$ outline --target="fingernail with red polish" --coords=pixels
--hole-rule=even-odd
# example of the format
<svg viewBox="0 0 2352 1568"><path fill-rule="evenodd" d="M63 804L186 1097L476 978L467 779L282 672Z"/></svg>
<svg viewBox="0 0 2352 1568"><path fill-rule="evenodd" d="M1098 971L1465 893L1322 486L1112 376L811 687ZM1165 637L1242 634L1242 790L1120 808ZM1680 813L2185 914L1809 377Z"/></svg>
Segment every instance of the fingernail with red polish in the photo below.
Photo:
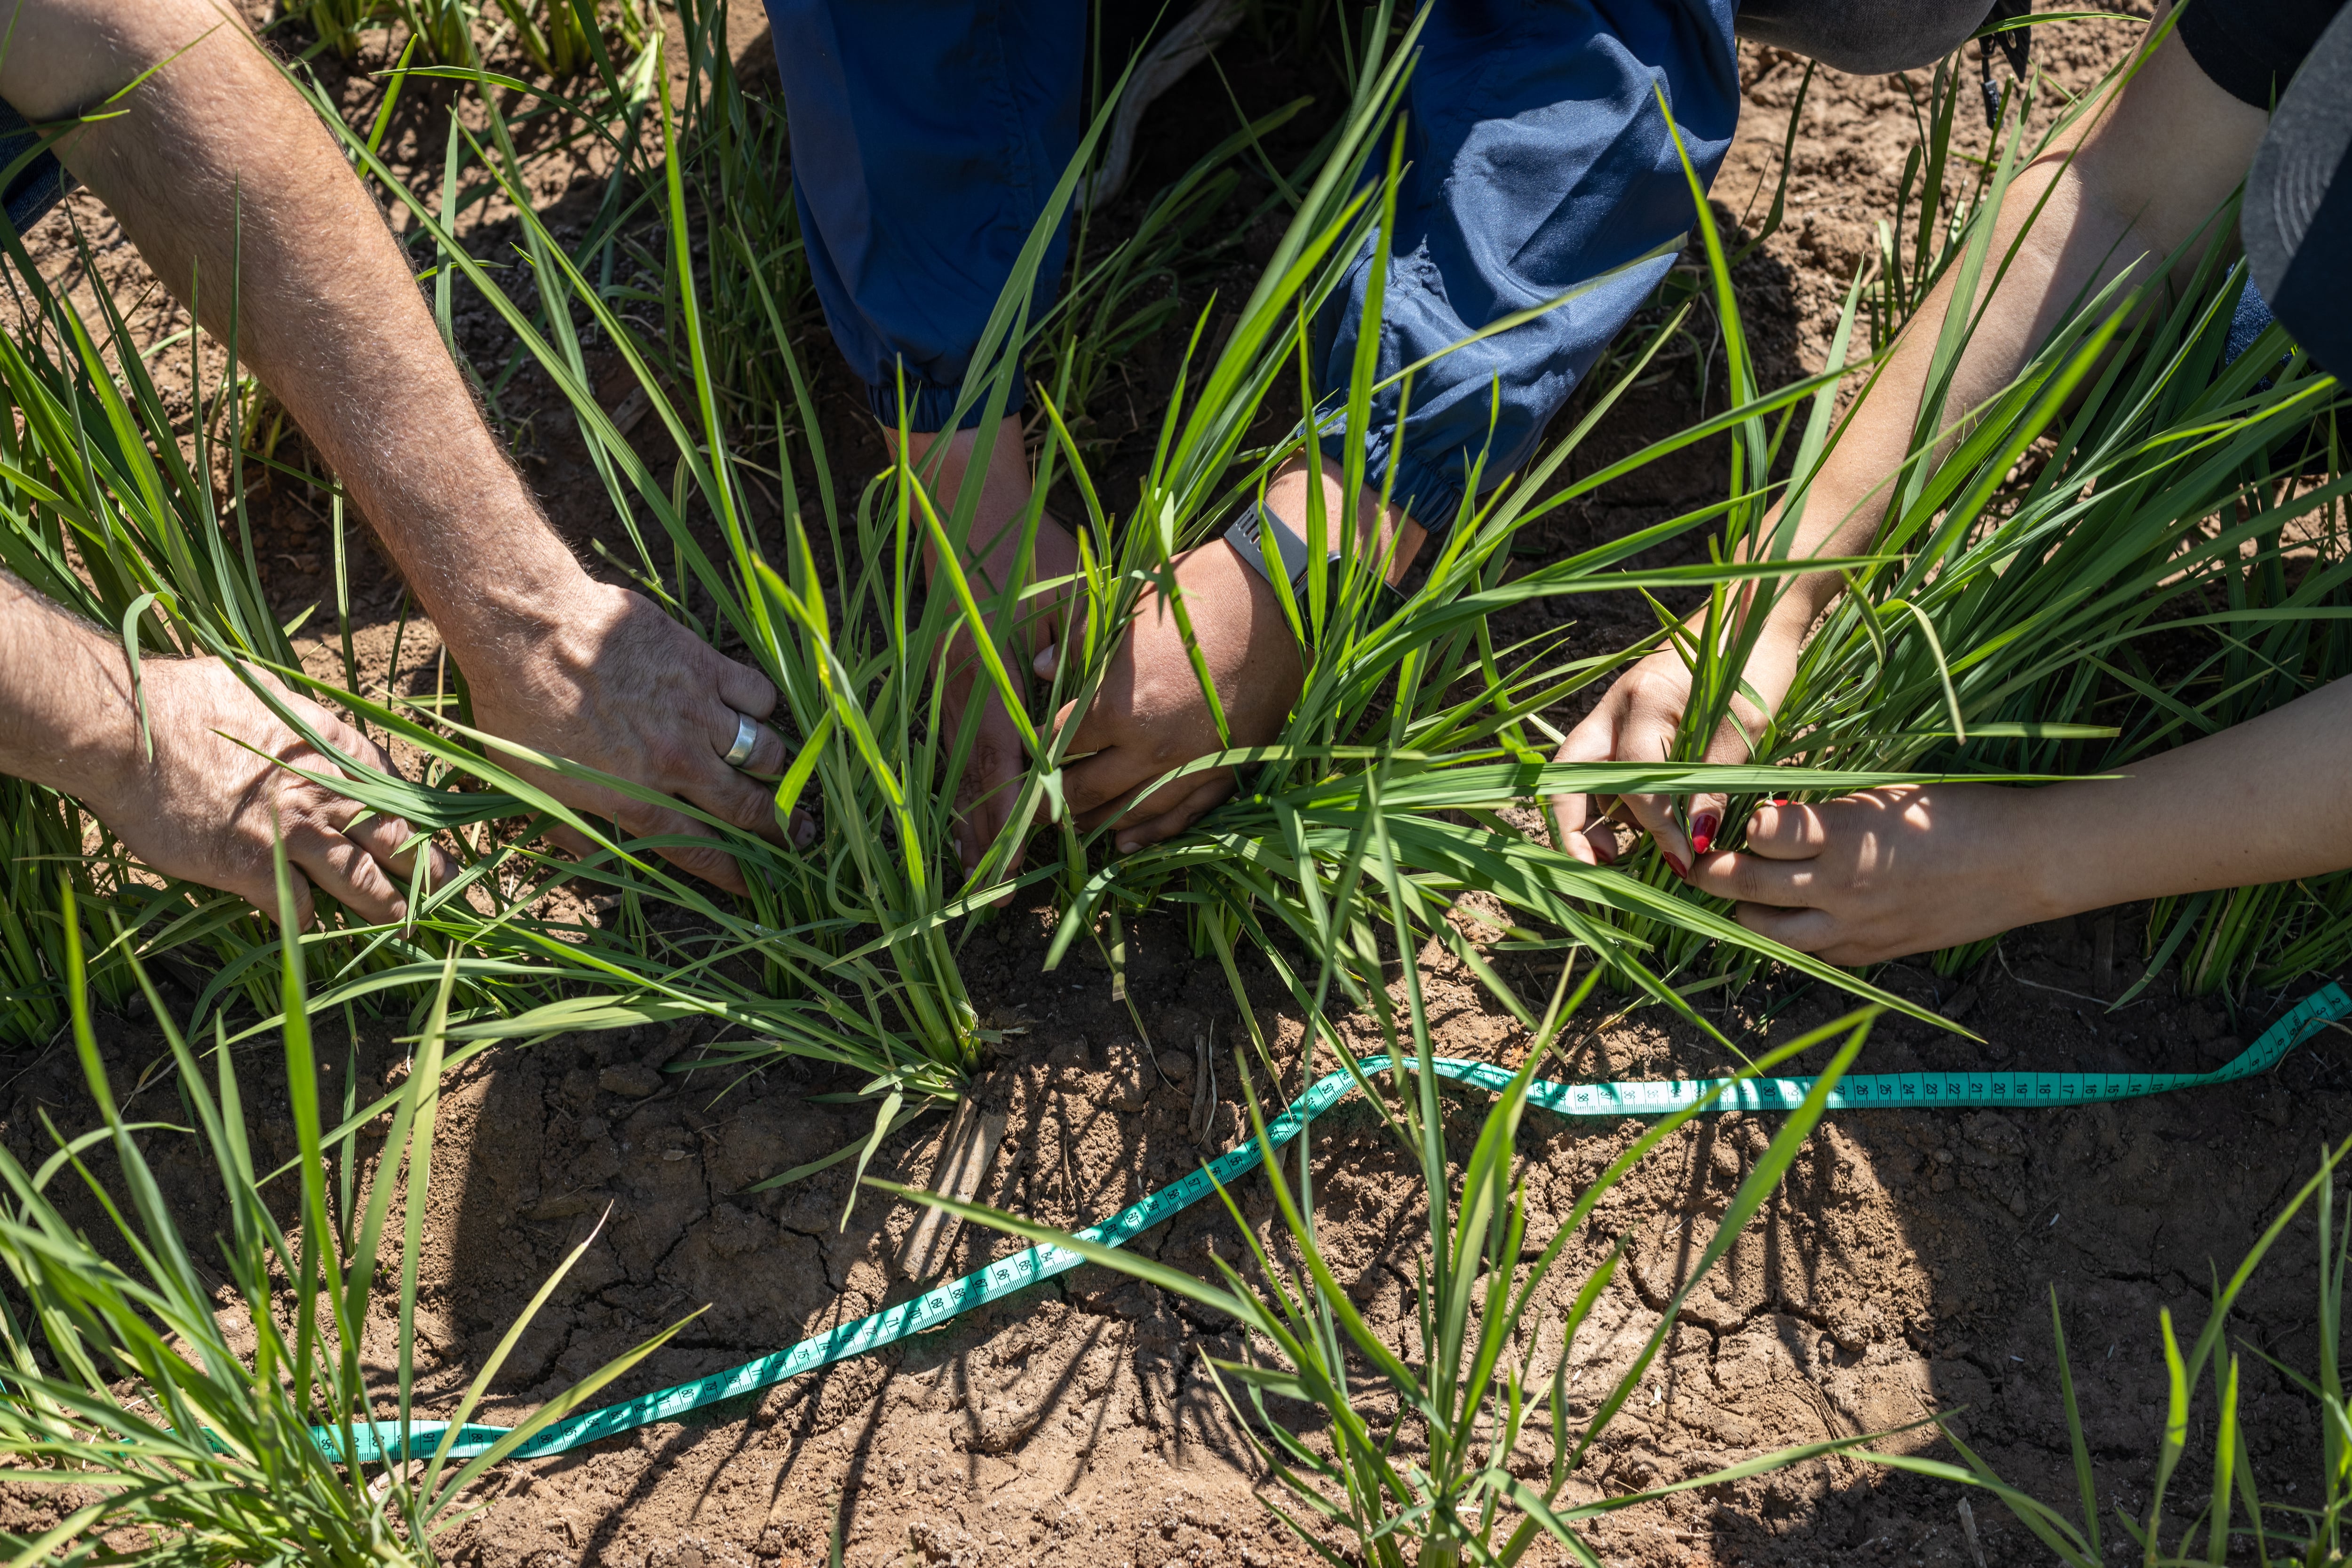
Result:
<svg viewBox="0 0 2352 1568"><path fill-rule="evenodd" d="M1719 822L1719 814L1710 811L1698 816L1692 823L1690 837L1695 855L1703 855L1708 852L1713 843Z"/></svg>
<svg viewBox="0 0 2352 1568"><path fill-rule="evenodd" d="M1670 853L1665 853L1664 858L1677 877L1686 880L1689 875L1689 869L1679 858Z"/></svg>

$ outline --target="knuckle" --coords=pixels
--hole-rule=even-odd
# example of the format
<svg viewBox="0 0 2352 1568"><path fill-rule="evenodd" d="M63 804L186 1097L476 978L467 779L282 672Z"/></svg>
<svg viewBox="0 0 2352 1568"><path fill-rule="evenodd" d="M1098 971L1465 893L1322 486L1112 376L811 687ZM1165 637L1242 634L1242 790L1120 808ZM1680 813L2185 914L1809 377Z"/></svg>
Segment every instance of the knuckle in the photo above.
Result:
<svg viewBox="0 0 2352 1568"><path fill-rule="evenodd" d="M667 732L651 741L646 748L646 760L656 778L666 782L698 773L702 757L693 744L674 732Z"/></svg>

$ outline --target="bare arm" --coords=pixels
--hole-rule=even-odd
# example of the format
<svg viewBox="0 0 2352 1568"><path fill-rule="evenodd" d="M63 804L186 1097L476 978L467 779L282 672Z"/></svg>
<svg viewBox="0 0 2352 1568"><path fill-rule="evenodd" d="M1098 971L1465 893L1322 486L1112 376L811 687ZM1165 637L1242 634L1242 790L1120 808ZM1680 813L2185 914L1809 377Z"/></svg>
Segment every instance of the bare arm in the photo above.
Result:
<svg viewBox="0 0 2352 1568"><path fill-rule="evenodd" d="M1956 369L1948 409L1978 408L2011 382L2074 302L2126 271L2142 278L2194 235L2242 179L2268 118L2211 84L2175 37L2168 37L2119 93L2090 116L2074 143L2052 149L2013 179L1997 219L1990 257L2016 253L1989 300ZM1895 352L1814 481L1792 556L1856 554L1868 551L1884 510L1887 483L1907 456L1935 347L1956 289L1947 275L1906 328ZM1672 650L1644 659L1618 681L1560 749L1559 761L1654 760L1665 754L1689 696L1688 673ZM1799 576L1773 607L1746 674L1748 683L1776 704L1786 690L1807 632L1843 587L1835 573ZM1625 805L1682 866L1706 850L1723 805L1719 796L1692 799L1686 834L1666 796L1628 796ZM1573 851L1589 859L1605 856L1607 840L1581 796L1557 802ZM1744 761L1745 742L1728 726L1710 747L1709 761ZM1995 266L1989 263L1982 288L1993 289Z"/></svg>
<svg viewBox="0 0 2352 1568"><path fill-rule="evenodd" d="M194 290L206 329L226 333L234 279L240 353L298 421L374 527L472 682L478 716L491 731L645 783L758 832L777 833L767 791L721 763L741 711L764 719L776 695L761 675L717 654L636 595L592 581L549 525L480 416L390 233L327 131L239 24L210 0L24 0L0 74L0 93L34 121L64 118L100 102L160 61L163 67L124 100L122 115L75 131L58 148L65 163L107 204L161 279L184 301ZM555 784L556 793L639 834L688 832L688 819L581 786ZM714 850L675 852L671 858L726 886L742 885L731 861ZM781 772L783 742L767 731L751 766Z"/></svg>
<svg viewBox="0 0 2352 1568"><path fill-rule="evenodd" d="M2269 119L2208 80L2176 37L2168 37L2111 104L2089 118L2086 131L2038 158L2013 179L1997 220L1983 288L1992 288L1992 265L2016 244L2017 252L1960 357L1947 407L1955 412L1981 407L2014 378L2074 302L2127 272L2140 280L2192 237L2242 182ZM1839 446L1822 467L1793 555L1866 552L1884 510L1887 483L1907 455L1935 346L1953 301L1955 281L1947 274L1906 328L1877 388L1856 408ZM1839 574L1825 572L1799 579L1787 601L1786 617L1808 627L1842 589Z"/></svg>
<svg viewBox="0 0 2352 1568"><path fill-rule="evenodd" d="M152 753L142 733L128 662L113 639L0 572L0 772L76 795L150 868L241 895L275 917L273 844L282 837L292 865L298 920L307 925L312 914L312 883L371 921L398 921L408 911L397 882L415 868L404 822L364 815L352 802L296 775L280 762L332 776L339 771L215 661L196 659L142 661ZM333 747L389 771L390 757L326 710L290 692L283 700Z"/></svg>
<svg viewBox="0 0 2352 1568"><path fill-rule="evenodd" d="M1737 918L1752 929L1840 964L1862 964L1966 942L2023 925L2126 902L2317 876L2352 866L2352 681L2339 680L2262 716L2135 764L2127 776L2025 789L1959 783L1875 789L1818 804L1759 807L1749 822L1743 851L1703 856L1690 870L1695 886L1738 903Z"/></svg>

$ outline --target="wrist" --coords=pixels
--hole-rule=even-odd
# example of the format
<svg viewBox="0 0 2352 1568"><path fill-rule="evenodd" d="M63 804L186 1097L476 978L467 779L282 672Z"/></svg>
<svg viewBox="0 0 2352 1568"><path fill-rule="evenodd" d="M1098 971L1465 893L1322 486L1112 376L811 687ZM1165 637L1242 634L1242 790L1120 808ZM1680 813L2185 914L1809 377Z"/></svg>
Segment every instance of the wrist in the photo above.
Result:
<svg viewBox="0 0 2352 1568"><path fill-rule="evenodd" d="M413 574L410 583L443 639L457 655L515 641L535 642L595 618L594 601L622 591L593 578L560 543L551 552L532 552L527 560L482 568L460 588L446 576L433 592Z"/></svg>
<svg viewBox="0 0 2352 1568"><path fill-rule="evenodd" d="M184 660L142 658L139 687L134 689L120 649L93 637L103 646L90 649L89 679L69 712L59 713L51 747L23 775L75 798L102 820L111 823L137 811L157 772L158 759L149 756L148 736L162 742L164 716L173 710L173 695ZM150 722L142 728L140 710L142 697Z"/></svg>
<svg viewBox="0 0 2352 1568"><path fill-rule="evenodd" d="M2123 803L2116 795L2128 781L2084 781L2015 789L2021 798L2016 818L2021 854L2010 857L2000 873L2019 891L2030 924L2055 920L2141 897L2121 885L2131 857L2111 853L2103 843L2100 827Z"/></svg>
<svg viewBox="0 0 2352 1568"><path fill-rule="evenodd" d="M94 626L29 592L0 572L0 771L99 805L119 796L130 776L142 771L136 706L127 661L119 647ZM165 679L169 660L151 659L142 667L151 690Z"/></svg>

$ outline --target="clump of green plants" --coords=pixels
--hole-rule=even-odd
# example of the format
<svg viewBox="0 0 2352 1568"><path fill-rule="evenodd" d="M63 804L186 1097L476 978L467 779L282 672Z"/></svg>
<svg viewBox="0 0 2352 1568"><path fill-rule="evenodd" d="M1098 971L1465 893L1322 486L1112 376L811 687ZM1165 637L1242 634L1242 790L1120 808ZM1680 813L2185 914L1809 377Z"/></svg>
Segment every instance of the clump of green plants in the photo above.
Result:
<svg viewBox="0 0 2352 1568"><path fill-rule="evenodd" d="M484 0L281 0L280 16L308 24L322 46L348 62L356 57L368 32L397 22L404 26L428 61L462 66L473 63L475 30L488 10ZM511 36L537 70L556 78L573 76L595 63L607 36L634 53L644 47L651 21L646 0L488 0L494 5L500 36Z"/></svg>
<svg viewBox="0 0 2352 1568"><path fill-rule="evenodd" d="M13 570L149 653L228 658L296 728L272 681L311 694L426 759L417 780L365 774L348 793L440 838L465 868L451 887L413 890L408 924L376 929L334 912L307 937L322 1006L422 1003L456 952L452 1039L519 1038L700 1016L724 1021L736 1054L803 1053L859 1069L877 1104L877 1133L955 1094L989 1041L959 974L955 950L998 900L1033 890L1063 905L1054 961L1086 939L1119 964L1122 921L1158 902L1186 906L1202 952L1277 951L1286 940L1339 955L1336 984L1361 999L1387 963L1361 867L1379 823L1411 942L1443 939L1530 1022L1533 1012L1443 915L1463 888L1493 889L1531 941L1574 940L1665 1005L1690 1010L1654 973L1659 944L1593 913L1633 914L1693 939L1758 942L1724 918L1618 870L1587 867L1510 830L1498 814L1551 791L1850 785L1896 775L1548 765L1541 710L1622 662L1494 645L1486 617L1537 595L1739 581L1772 568L1737 561L1631 572L1633 554L1717 520L1717 506L1508 581L1509 542L1551 507L1693 444L1825 396L1833 374L1760 395L1558 491L1546 489L1614 400L1605 395L1527 473L1466 509L1422 587L1398 604L1346 516L1328 521L1349 548L1286 607L1308 659L1307 692L1278 739L1192 763L1248 769L1246 790L1181 839L1120 860L1059 806L1062 705L1093 699L1142 595L1168 584L1175 552L1213 531L1310 438L1304 427L1267 448L1247 444L1267 405L1305 379L1307 323L1369 246L1377 313L1402 153L1389 134L1410 59L1410 26L1387 9L1360 33L1348 102L1260 279L1213 354L1203 310L1133 506L1117 510L1048 386L1037 389L1045 428L1029 531L1057 485L1080 497L1081 569L1066 579L990 594L962 571L985 463L951 496L905 462L854 491L837 483L772 268L782 228L750 232L688 189L692 173L658 68L643 99L667 155L616 212L657 212L673 343L651 344L603 276L613 224L567 250L533 215L496 83L467 69L484 112L453 117L440 191L415 190L310 87L362 171L409 215L446 335L463 288L485 302L570 407L629 543L614 565L679 618L776 681L795 752L776 804L818 811L827 829L804 854L707 818L747 870L749 900L723 899L520 778L516 762L589 776L566 760L526 756L471 727L461 680L427 700L358 692L341 567L334 603L346 663L340 683L304 672L261 594L239 486L205 443L184 463L136 353L108 356L16 256L30 334L1 364L24 431L11 460L37 487L0 475L0 543ZM121 911L123 938L89 944L110 963L179 952L207 972L197 1016L241 994L270 1028L280 1011L260 965L275 939L234 901L141 879L72 805L12 785L0 825L51 836L17 852L65 858ZM952 805L971 765L979 703L951 722L943 679L965 645L981 650L982 682L1018 718L1025 763L1010 823L960 885ZM1087 167L1091 141L1066 172L1000 301L966 395L996 416L1050 324L1028 319L1036 267ZM757 343L781 400L751 439L775 455L755 468L737 440L759 384L729 382L698 257L730 251L729 342ZM24 1030L53 1015L63 941L45 895L19 919ZM522 268L496 270L465 251L453 215L487 190L517 207ZM1050 681L1001 655L1013 627L1057 602L1070 629ZM624 432L591 384L590 342L621 356L656 439ZM729 93L713 79L698 111L710 141L747 170L767 142L730 133ZM1336 401L1350 429L1349 494L1360 479L1373 384L1368 361ZM593 923L549 916L541 896L563 880L611 897L615 915ZM556 824L595 846L576 864L538 842ZM1849 987L1853 977L1775 949L1783 961ZM782 515L755 527L755 490Z"/></svg>
<svg viewBox="0 0 2352 1568"><path fill-rule="evenodd" d="M2265 710L2339 672L2345 572L2337 532L2345 481L2312 482L2307 470L2341 471L2332 434L2342 388L2273 328L2232 361L2227 343L2245 279L2216 248L2181 286L2114 284L2075 306L2014 381L1979 409L1949 406L1950 385L1972 327L1967 311L1951 311L1937 341L1907 459L1871 504L1886 513L1871 556L1846 568L1847 589L1807 645L1786 698L1752 738L1756 761L1852 773L1893 769L1990 778L2100 773ZM2097 100L2088 94L2036 139L2023 131L2037 90L2027 87L1972 186L1957 195L1944 189L1953 116L1967 83L1939 70L1904 188L1920 193L1911 245L1885 231L1874 277L1858 279L1830 356L1842 368L1859 303L1872 305L1874 338L1887 338L1943 278L1964 300L2008 261L1993 246L1993 223L2016 174ZM2275 986L2352 948L2352 881L2168 900L2150 925L2151 975L2183 946L2192 989L2253 973ZM1787 480L1758 489L1726 517L1722 553L1735 558L1784 555L1814 475L1842 433L1824 395L1800 431L1750 421L1739 433L1739 470L1762 477L1794 435ZM1731 712L1749 648L1778 589L1718 585L1678 643L1694 667L1694 695L1674 755L1699 757ZM1662 967L1751 968L1756 956L1664 922L1626 925L1660 946ZM1990 942L1937 955L1947 973L1971 965ZM1672 892L1678 885L1645 849L1637 873ZM1742 363L1733 355L1733 397L1742 396ZM1733 799L1734 825L1759 795ZM1815 793L1792 778L1772 795Z"/></svg>
<svg viewBox="0 0 2352 1568"><path fill-rule="evenodd" d="M1580 1562L1598 1562L1580 1526L1631 1505L1749 1477L1861 1445L1883 1433L1782 1449L1663 1488L1572 1504L1561 1491L1671 1340L1685 1298L1727 1251L1775 1189L1868 1035L1870 1008L1790 1042L1744 1069L1739 1082L1807 1049L1836 1042L1835 1056L1752 1167L1642 1348L1580 1423L1570 1418L1568 1383L1580 1327L1615 1277L1631 1238L1623 1236L1579 1284L1553 1279L1556 1264L1601 1205L1648 1155L1713 1100L1656 1121L1588 1185L1536 1252L1518 1163L1518 1142L1533 1089L1564 1026L1601 976L1593 966L1570 998L1567 967L1522 1064L1496 1096L1466 1154L1449 1149L1439 1072L1413 968L1405 965L1406 1038L1385 1016L1386 1058L1360 1062L1333 1038L1345 1068L1419 1166L1429 1230L1415 1262L1414 1345L1391 1344L1364 1317L1314 1220L1311 1121L1296 1132L1296 1175L1288 1177L1243 1055L1235 1055L1277 1217L1272 1247L1261 1243L1230 1190L1217 1188L1248 1250L1242 1268L1217 1258L1214 1281L1128 1250L1101 1246L983 1205L886 1183L873 1184L1034 1243L1052 1243L1236 1321L1244 1358L1207 1363L1266 1469L1265 1505L1324 1561L1382 1566L1517 1563L1547 1536ZM1311 1446L1267 1409L1268 1398L1305 1403L1324 1417L1327 1447ZM1549 1461L1537 1479L1514 1472L1512 1458L1524 1449Z"/></svg>
<svg viewBox="0 0 2352 1568"><path fill-rule="evenodd" d="M2116 1501L2109 1525L2126 1539L2105 1532L2091 1451L2077 1402L2058 1292L2051 1290L2053 1346L2077 1487L2075 1512L2008 1484L1947 1425L1944 1434L1963 1458L1959 1465L1916 1456L1861 1451L1855 1458L1990 1492L2067 1568L2097 1568L2125 1552L2146 1565L2243 1561L2320 1568L2347 1562L2348 1524L2352 1524L2352 1413L2343 1363L2346 1269L2352 1258L2352 1212L2337 1219L2336 1171L2352 1151L2351 1140L2321 1154L2319 1170L2283 1205L2226 1282L2217 1280L2206 1322L2184 1350L2168 1308L2159 1310L2158 1336L2166 1373L2164 1427L2142 1511L2137 1517ZM2318 1252L2315 1363L2294 1367L2249 1342L2242 1348L2312 1400L2319 1441L2318 1483L2307 1502L2263 1498L2240 1416L2242 1353L2227 1347L2230 1318L2238 1298L2271 1249L2307 1209L2312 1211ZM2206 1471L2209 1483L2199 1508L2173 1504L2185 1461Z"/></svg>
<svg viewBox="0 0 2352 1568"><path fill-rule="evenodd" d="M1265 273L1213 361L1181 369L1155 459L1131 511L1111 512L1048 389L1041 394L1049 429L1026 529L1033 542L1046 493L1064 479L1083 500L1084 567L1074 579L986 594L961 569L985 465L948 496L903 462L853 497L839 492L781 301L755 267L741 271L799 418L775 447L776 549L754 535L749 468L735 450L705 307L682 158L664 164L665 237L687 381L666 384L657 353L531 217L495 109L472 156L517 199L540 307L528 310L447 232L445 210L404 184L353 135L354 152L436 245L445 271L490 303L569 403L632 542L631 577L704 634L761 667L782 689L798 752L778 790L778 806L817 809L827 830L801 855L712 822L752 869L756 918L726 917L681 984L651 986L635 963L624 987L483 1025L520 1034L667 1017L740 959L759 963L769 985L830 1011L845 982L860 992L848 1009L877 1029L859 1047L889 1121L908 1099L951 1094L985 1042L954 963L959 937L998 900L1043 884L1065 899L1064 942L1104 928L1113 955L1121 911L1182 896L1201 907L1209 944L1262 931L1261 900L1300 933L1319 935L1318 902L1346 925L1359 889L1337 871L1377 791L1393 791L1394 853L1413 883L1410 920L1430 929L1460 886L1488 885L1638 966L1638 952L1582 919L1574 900L1626 900L1738 939L1733 924L1484 825L1462 828L1433 816L1442 807L1485 808L1560 785L1520 726L1529 713L1612 667L1607 659L1502 672L1479 629L1488 611L1534 595L1743 574L1739 565L1674 569L1645 578L1614 569L1628 554L1712 517L1704 511L1517 584L1501 583L1505 542L1599 410L1507 500L1457 530L1449 554L1401 615L1383 607L1373 563L1353 551L1292 606L1316 666L1298 718L1278 743L1233 758L1256 769L1260 789L1172 847L1113 862L1055 804L1065 740L1050 724L1062 704L1092 700L1141 593L1166 581L1173 553L1216 525L1307 437L1249 451L1243 441L1265 402L1296 371L1307 319L1389 220L1397 167L1366 184L1410 58L1375 27L1352 102ZM950 724L941 677L965 638L982 650L984 683L1019 720L1028 763L1009 825L959 888L951 807L971 759L979 704ZM1022 374L1034 268L1087 165L1080 149L1000 300L966 393L992 421ZM676 457L663 476L624 436L589 387L581 333L591 329L620 351ZM1020 661L987 657L1049 596L1064 597L1073 630L1054 679L1033 687ZM382 721L497 795L499 742L394 714ZM608 840L575 874L642 893L642 847ZM1484 697L1440 696L1440 685L1483 657L1496 684ZM1598 484L1725 427L1719 419L1611 468ZM437 826L457 799L404 799L408 821ZM1385 732L1364 729L1380 689L1403 692ZM769 1026L745 1051L817 1046ZM1365 371L1349 392L1360 429L1372 390ZM737 994L718 1015L748 1020L751 998ZM1308 855L1296 857L1293 823L1314 836Z"/></svg>
<svg viewBox="0 0 2352 1568"><path fill-rule="evenodd" d="M446 965L408 1076L395 1094L362 1108L347 1070L340 1123L323 1101L298 941L281 942L282 1047L297 1158L274 1173L258 1165L235 1057L217 1025L210 1051L192 1050L141 964L131 963L168 1044L180 1106L196 1126L131 1119L118 1088L98 1049L86 1001L77 922L66 923L73 1044L100 1124L71 1138L50 1127L57 1151L34 1170L0 1150L0 1261L12 1289L0 1303L0 1447L13 1484L58 1488L64 1517L39 1535L0 1531L20 1561L198 1563L432 1563L434 1537L463 1516L466 1488L530 1434L579 1405L669 1338L667 1332L616 1359L558 1396L488 1452L458 1464L448 1458L457 1433L585 1242L542 1287L475 1376L436 1444L419 1433L413 1449L415 1310L453 967ZM173 1184L149 1158L158 1138L192 1138L218 1174L227 1228L210 1249L184 1235L173 1215ZM366 1327L388 1275L396 1275L396 1373L372 1377L362 1357ZM372 1171L364 1171L361 1126L387 1110L392 1123ZM291 897L281 855L278 900L291 932ZM402 1219L392 1226L395 1189L404 1188ZM382 1447L391 1458L345 1460Z"/></svg>
<svg viewBox="0 0 2352 1568"><path fill-rule="evenodd" d="M133 660L195 655L208 637L274 662L292 661L291 643L264 599L242 490L211 483L216 433L200 421L192 461L184 456L145 360L134 351L109 354L130 340L110 292L97 286L106 344L53 289L12 234L5 240L16 330L0 335L0 392L13 415L0 425L0 564L40 594L121 637ZM107 924L116 919L153 961L173 954L219 975L219 988L270 1011L274 989L245 970L272 942L261 920L238 900L147 876L78 802L22 781L0 776L0 876L9 889L0 921L0 1035L20 1041L47 1040L65 1017L63 976L68 934L98 954L91 974L100 998L113 1006L136 993ZM86 925L68 933L69 907L57 900L62 867ZM231 394L229 425L236 426L241 402ZM84 248L82 276L98 278Z"/></svg>

